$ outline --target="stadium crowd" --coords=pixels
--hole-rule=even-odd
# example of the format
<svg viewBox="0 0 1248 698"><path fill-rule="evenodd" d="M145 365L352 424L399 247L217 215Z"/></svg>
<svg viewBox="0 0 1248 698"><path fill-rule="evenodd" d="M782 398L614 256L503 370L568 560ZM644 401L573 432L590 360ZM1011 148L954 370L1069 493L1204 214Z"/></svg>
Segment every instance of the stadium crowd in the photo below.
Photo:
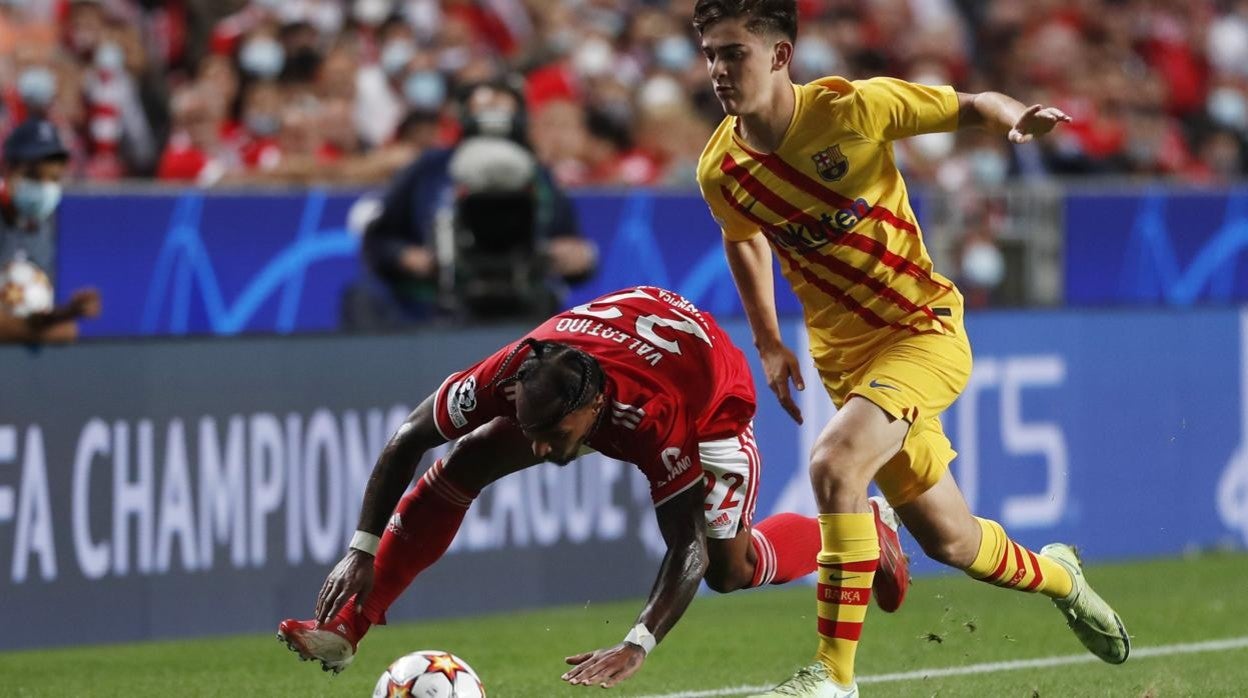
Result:
<svg viewBox="0 0 1248 698"><path fill-rule="evenodd" d="M425 148L452 143L457 134L454 96L462 85L511 72L525 75L531 145L561 185L693 185L693 168L706 137L722 115L688 21L694 0L224 0L0 0L0 138L31 114L45 114L58 124L71 151L70 177L95 181L141 178L214 184L381 183ZM1205 183L1241 178L1248 166L1248 0L799 0L802 22L793 72L802 81L833 73L855 78L884 74L975 91L995 89L1061 107L1076 122L1042 144L1014 147L990 135L933 134L900 145L897 153L910 179L957 189L969 183L992 185L1020 175L1160 175Z"/></svg>

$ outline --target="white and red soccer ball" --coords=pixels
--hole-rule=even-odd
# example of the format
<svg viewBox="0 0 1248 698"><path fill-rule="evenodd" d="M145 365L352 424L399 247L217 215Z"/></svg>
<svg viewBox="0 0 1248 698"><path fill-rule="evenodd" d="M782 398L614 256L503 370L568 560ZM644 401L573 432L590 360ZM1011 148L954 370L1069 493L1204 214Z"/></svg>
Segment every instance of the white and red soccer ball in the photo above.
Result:
<svg viewBox="0 0 1248 698"><path fill-rule="evenodd" d="M437 650L420 650L406 655L394 661L380 677L373 691L373 698L485 698L486 692L478 676L466 662L452 654Z"/></svg>
<svg viewBox="0 0 1248 698"><path fill-rule="evenodd" d="M0 267L0 303L14 316L22 318L52 310L54 297L51 283L46 273L36 265L19 257Z"/></svg>

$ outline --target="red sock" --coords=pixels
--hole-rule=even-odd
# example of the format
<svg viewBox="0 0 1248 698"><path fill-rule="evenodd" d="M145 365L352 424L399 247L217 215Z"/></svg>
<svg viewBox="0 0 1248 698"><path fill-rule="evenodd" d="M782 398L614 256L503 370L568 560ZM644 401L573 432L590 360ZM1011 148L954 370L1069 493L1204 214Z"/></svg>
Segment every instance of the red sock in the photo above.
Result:
<svg viewBox="0 0 1248 698"><path fill-rule="evenodd" d="M821 549L821 537L818 519L791 513L780 513L758 522L752 529L752 544L757 557L755 572L750 586L755 587L767 584L782 584L812 573L817 569L817 556Z"/></svg>
<svg viewBox="0 0 1248 698"><path fill-rule="evenodd" d="M374 586L365 600L363 618L368 623L385 624L385 611L409 585L418 574L438 560L451 544L469 507L478 493L452 483L443 472L443 463L439 459L417 483L416 487L402 498L381 539L374 566L375 573Z"/></svg>

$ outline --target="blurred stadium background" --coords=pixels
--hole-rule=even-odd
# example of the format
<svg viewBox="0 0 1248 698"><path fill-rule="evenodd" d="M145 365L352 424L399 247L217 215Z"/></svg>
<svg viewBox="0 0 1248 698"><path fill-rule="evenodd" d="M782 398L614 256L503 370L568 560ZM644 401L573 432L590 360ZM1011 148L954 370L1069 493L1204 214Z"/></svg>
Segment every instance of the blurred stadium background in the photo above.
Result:
<svg viewBox="0 0 1248 698"><path fill-rule="evenodd" d="M625 464L591 456L566 469L543 467L494 485L475 506L449 555L396 604L391 620L423 622L391 630L351 680L318 682L276 646L180 644L184 638L270 631L281 618L307 614L325 573L346 547L373 459L397 422L447 375L523 332L526 322L445 315L391 327L359 322L359 302L372 281L361 242L390 181L417 159L460 139L464 85L522 75L528 146L570 198L581 236L597 249L597 272L558 291L566 304L639 282L675 289L717 315L744 347L750 343L712 221L692 181L697 156L721 114L688 22L693 0L268 0L264 1L0 0L0 138L31 116L50 119L70 151L66 193L55 218L55 253L48 266L60 299L79 287L99 288L104 313L81 322L75 346L0 346L0 669L0 695L360 694L393 655L448 642L480 671L493 695L556 695L561 654L588 648L539 643L549 663L529 676L528 632L605 643L632 619L632 605L597 607L597 602L644 596L662 550L643 481ZM1069 686L1023 670L996 684L863 686L886 695L1033 695L1192 695L1243 695L1242 606L1248 514L1248 2L1234 0L804 0L794 77L890 75L972 91L992 89L1063 108L1076 122L1043 141L1018 147L986 134L932 135L896 145L936 265L964 288L977 363L970 387L944 420L961 455L953 467L975 510L999 520L1030 546L1067 539L1122 589L1124 613L1141 647L1238 638L1219 664L1173 662L1155 676L1082 666ZM1077 652L1039 599L1007 599L954 582L919 580L911 626L873 616L867 675ZM805 591L699 600L709 608L686 622L724 625L675 633L630 695L766 684L806 658L810 609ZM766 464L759 511L813 511L803 462L831 406L816 389L802 394L807 427L793 426L760 382L758 430ZM975 623L945 593L988 616L1035 612L1059 639L1044 645L1004 626L968 645L918 636ZM791 618L766 652L732 639L750 615ZM575 609L439 626L428 620L569 604ZM787 341L799 348L805 339L796 302L780 289ZM723 645L717 661L750 669L689 674L688 663L711 661L696 641ZM235 685L204 673L228 657L249 663ZM91 644L66 655L49 648ZM916 558L917 574L939 571Z"/></svg>

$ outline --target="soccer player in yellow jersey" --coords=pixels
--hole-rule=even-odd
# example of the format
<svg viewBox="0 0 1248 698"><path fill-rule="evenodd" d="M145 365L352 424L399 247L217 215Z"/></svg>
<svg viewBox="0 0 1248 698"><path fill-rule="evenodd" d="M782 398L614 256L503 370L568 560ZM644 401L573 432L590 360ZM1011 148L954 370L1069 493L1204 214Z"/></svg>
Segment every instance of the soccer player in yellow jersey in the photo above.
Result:
<svg viewBox="0 0 1248 698"><path fill-rule="evenodd" d="M1072 547L1050 544L1037 554L1013 542L998 523L973 516L947 467L955 455L938 418L965 387L971 370L971 352L963 326L963 298L951 282L932 268L890 142L921 134L970 127L988 128L1022 144L1070 119L1056 108L1024 105L1000 93L967 94L885 78L852 81L835 76L796 86L788 75L797 31L795 0L697 0L693 17L716 93L727 115L705 148L697 173L702 193L722 229L726 254L771 388L794 420L802 421L788 387L804 388L795 355L782 344L773 299L772 252L803 306L813 360L838 412L822 431L811 453L810 476L820 515L822 546L819 556L817 660L768 695L857 697L852 665L880 552L866 494L873 479L927 554L976 578L1003 587L1050 596L1086 648L1108 663L1122 663L1129 654L1129 639L1117 614L1088 586Z"/></svg>

